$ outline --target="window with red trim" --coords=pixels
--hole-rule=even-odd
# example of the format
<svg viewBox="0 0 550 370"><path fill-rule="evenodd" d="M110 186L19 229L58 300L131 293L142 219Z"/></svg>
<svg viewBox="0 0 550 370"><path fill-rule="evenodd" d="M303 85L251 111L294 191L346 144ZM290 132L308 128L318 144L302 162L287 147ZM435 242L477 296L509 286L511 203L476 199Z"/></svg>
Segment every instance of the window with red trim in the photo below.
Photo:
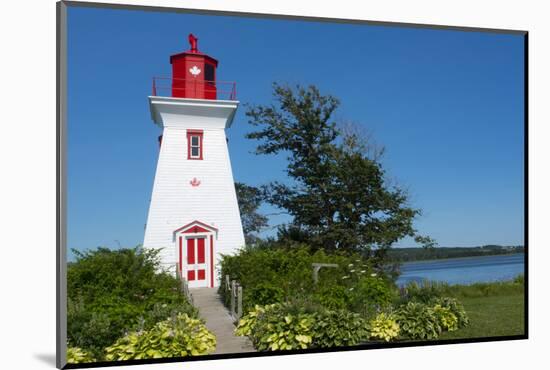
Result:
<svg viewBox="0 0 550 370"><path fill-rule="evenodd" d="M188 159L199 160L203 160L203 131L195 130L187 130L188 155Z"/></svg>

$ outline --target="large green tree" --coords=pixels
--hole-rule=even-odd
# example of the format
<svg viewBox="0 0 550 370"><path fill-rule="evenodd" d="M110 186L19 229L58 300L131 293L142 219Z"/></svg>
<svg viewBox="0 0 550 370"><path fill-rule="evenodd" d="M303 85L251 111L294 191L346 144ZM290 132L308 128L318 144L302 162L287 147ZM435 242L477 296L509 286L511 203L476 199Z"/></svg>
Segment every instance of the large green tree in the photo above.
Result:
<svg viewBox="0 0 550 370"><path fill-rule="evenodd" d="M258 233L268 225L268 218L264 215L260 214L258 210L264 200L264 196L262 191L256 187L250 186L240 182L235 182L235 186L243 230L246 244L251 245L259 241Z"/></svg>
<svg viewBox="0 0 550 370"><path fill-rule="evenodd" d="M250 124L257 129L247 134L247 138L257 140L256 154L263 155L287 153L287 174L292 181L275 181L263 187L268 202L286 211L293 218L291 223L280 226L279 237L308 243L315 248L379 254L403 237L416 235L412 220L421 212L409 206L406 192L397 186L388 184L378 156L369 155L369 145L354 131L340 129L332 117L339 104L338 98L328 95L322 95L315 86L304 87L300 86L292 87L274 84L274 102L269 105L251 105L246 112Z"/></svg>

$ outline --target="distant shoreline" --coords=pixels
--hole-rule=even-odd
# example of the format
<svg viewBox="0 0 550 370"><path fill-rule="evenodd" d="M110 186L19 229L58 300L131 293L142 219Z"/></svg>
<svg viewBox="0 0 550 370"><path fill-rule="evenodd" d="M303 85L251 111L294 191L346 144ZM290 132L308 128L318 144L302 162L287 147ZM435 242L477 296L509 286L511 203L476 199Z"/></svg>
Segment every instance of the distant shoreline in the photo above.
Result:
<svg viewBox="0 0 550 370"><path fill-rule="evenodd" d="M484 257L508 256L518 255L522 255L525 253L523 252L516 252L512 253L504 253L496 254L478 255L459 257L438 258L432 259L416 260L400 261L401 263L405 263L409 264L427 262L444 261L459 260L463 260Z"/></svg>
<svg viewBox="0 0 550 370"><path fill-rule="evenodd" d="M520 254L525 252L525 248L522 246L509 246L487 245L489 246L473 247L441 247L428 249L422 248L395 248L388 251L388 256L392 261L401 263L408 262L433 261L463 258L504 255Z"/></svg>

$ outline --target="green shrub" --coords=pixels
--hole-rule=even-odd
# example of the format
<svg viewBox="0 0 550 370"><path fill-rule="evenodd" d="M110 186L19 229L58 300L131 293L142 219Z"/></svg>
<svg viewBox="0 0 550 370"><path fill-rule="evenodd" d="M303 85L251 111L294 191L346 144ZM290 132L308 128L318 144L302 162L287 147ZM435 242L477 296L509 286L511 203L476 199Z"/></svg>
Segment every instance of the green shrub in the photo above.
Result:
<svg viewBox="0 0 550 370"><path fill-rule="evenodd" d="M433 311L437 319L442 330L453 331L458 329L458 321L457 317L448 307L444 307L438 304L433 307Z"/></svg>
<svg viewBox="0 0 550 370"><path fill-rule="evenodd" d="M78 363L87 363L94 362L95 360L91 353L88 352L78 347L68 347L67 350L66 355L67 359L67 363L77 364Z"/></svg>
<svg viewBox="0 0 550 370"><path fill-rule="evenodd" d="M253 309L256 304L267 304L286 301L299 297L308 297L312 301L328 309L354 309L353 303L362 309L366 302L372 305L383 305L390 301L389 297L394 296L392 282L380 275L372 278L373 272L367 260L358 255L345 255L336 253L328 254L321 250L313 252L304 245L290 248L260 248L244 249L235 255L222 256L221 265L221 278L225 280L225 276L238 281L243 287L243 303L244 311ZM337 264L339 268L322 268L318 275L318 283L314 284L312 274L312 263L328 263ZM223 283L218 290L227 305L229 304L229 295Z"/></svg>
<svg viewBox="0 0 550 370"><path fill-rule="evenodd" d="M382 312L377 315L370 323L370 337L374 339L383 340L387 342L397 338L399 336L400 330L399 324L397 322L392 316Z"/></svg>
<svg viewBox="0 0 550 370"><path fill-rule="evenodd" d="M103 349L130 331L148 330L158 322L178 313L186 313L191 316L196 316L196 310L187 302L175 277L167 273L160 272L160 263L158 259L158 251L144 250L138 248L113 250L98 248L97 250L82 252L75 251L76 261L69 264L67 281L68 289L67 330L69 346L79 347L92 353L96 359L101 360L103 356Z"/></svg>
<svg viewBox="0 0 550 370"><path fill-rule="evenodd" d="M245 310L252 309L256 304L273 302L266 302L266 298L282 300L290 296L304 294L313 290L313 282L311 270L311 256L307 248L297 248L293 249L245 249L234 255L222 256L221 265L221 276L224 280L226 275L240 283L243 287L244 294L243 303ZM219 292L225 299L227 305L229 301L225 284L221 284ZM259 297L263 302L253 300Z"/></svg>
<svg viewBox="0 0 550 370"><path fill-rule="evenodd" d="M399 325L401 332L401 334L411 339L437 339L442 330L438 319L434 313L432 308L425 304L418 302L411 301L406 304L399 307L395 314L396 320Z"/></svg>
<svg viewBox="0 0 550 370"><path fill-rule="evenodd" d="M151 329L147 331L132 332L116 341L114 344L106 348L106 359L110 361L123 360L176 357L195 356L210 353L214 351L216 344L216 338L204 325L201 320L197 319L191 318L186 314L180 314L167 320L159 322Z"/></svg>
<svg viewBox="0 0 550 370"><path fill-rule="evenodd" d="M312 333L313 317L311 314L301 313L294 314L288 312L288 306L278 304L274 304L263 307L257 306L240 320L235 331L237 335L248 335L258 350L263 351L302 349L310 347L312 342Z"/></svg>
<svg viewBox="0 0 550 370"><path fill-rule="evenodd" d="M465 310L463 306L457 299L448 297L443 297L432 300L432 305L439 305L442 307L447 308L454 314L457 319L457 323L458 327L464 327L469 325L469 319Z"/></svg>
<svg viewBox="0 0 550 370"><path fill-rule="evenodd" d="M246 296L245 300L248 302L253 302L258 305L264 305L282 302L284 298L284 291L280 288L276 286L269 283L262 283L257 286L253 286L243 292Z"/></svg>
<svg viewBox="0 0 550 370"><path fill-rule="evenodd" d="M416 301L427 304L434 299L444 296L449 294L450 286L446 283L442 282L428 281L424 281L420 284L414 281L409 283L404 287L405 295L404 300L408 302L409 301Z"/></svg>
<svg viewBox="0 0 550 370"><path fill-rule="evenodd" d="M235 334L239 336L247 336L251 337L258 322L261 315L265 313L265 311L275 308L276 304L271 305L262 306L256 305L255 308L242 317L240 319L235 330Z"/></svg>
<svg viewBox="0 0 550 370"><path fill-rule="evenodd" d="M349 305L351 300L351 293L348 287L337 285L323 285L317 289L313 295L312 300L327 309L332 310L346 309Z"/></svg>
<svg viewBox="0 0 550 370"><path fill-rule="evenodd" d="M368 275L358 280L354 286L350 287L351 291L351 302L350 307L353 311L362 313L365 317L370 317L382 310L390 307L393 301L395 301L397 297L397 290L393 287L391 283L381 277Z"/></svg>
<svg viewBox="0 0 550 370"><path fill-rule="evenodd" d="M110 344L122 335L124 323L120 321L111 327L111 322L110 315L104 312L95 312L93 307L85 305L80 299L76 301L68 298L67 327L69 345L79 348L83 348L92 353L94 357L101 359L103 355L103 350L105 346Z"/></svg>
<svg viewBox="0 0 550 370"><path fill-rule="evenodd" d="M318 347L352 346L360 343L368 337L368 332L367 323L358 314L352 313L346 310L338 310L334 311L324 310L313 314L314 322L312 330L313 342L313 346Z"/></svg>
<svg viewBox="0 0 550 370"><path fill-rule="evenodd" d="M367 323L359 315L343 310L332 311L328 310L321 310L313 312L307 308L295 303L287 303L262 306L257 306L240 319L235 332L237 335L250 337L255 346L259 350L277 350L302 349L313 347L353 346L368 338L368 332Z"/></svg>

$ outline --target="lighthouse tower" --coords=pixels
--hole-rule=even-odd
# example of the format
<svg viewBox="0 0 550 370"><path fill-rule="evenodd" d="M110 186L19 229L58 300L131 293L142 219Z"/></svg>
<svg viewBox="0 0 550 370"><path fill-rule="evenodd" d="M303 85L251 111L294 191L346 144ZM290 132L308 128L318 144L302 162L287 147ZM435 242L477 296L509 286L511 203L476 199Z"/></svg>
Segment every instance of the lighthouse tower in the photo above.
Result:
<svg viewBox="0 0 550 370"><path fill-rule="evenodd" d="M163 130L159 140L160 149L145 233L143 248L161 249L160 256L163 265L174 272L177 267L188 281L190 288L219 286L219 260L221 254L231 254L245 245L227 145L225 130L231 126L239 103L236 99L235 83L216 81L217 60L199 51L197 37L189 34L190 50L170 56L172 78L153 78L153 94L148 98L152 120Z"/></svg>

